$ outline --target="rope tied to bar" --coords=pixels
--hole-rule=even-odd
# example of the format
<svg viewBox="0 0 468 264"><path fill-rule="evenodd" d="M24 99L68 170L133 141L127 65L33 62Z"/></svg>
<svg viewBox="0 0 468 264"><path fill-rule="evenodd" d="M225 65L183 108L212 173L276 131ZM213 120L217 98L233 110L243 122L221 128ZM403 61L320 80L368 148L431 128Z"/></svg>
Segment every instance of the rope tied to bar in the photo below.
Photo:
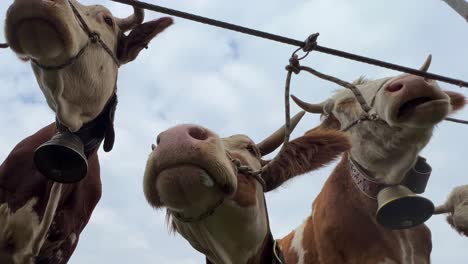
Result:
<svg viewBox="0 0 468 264"><path fill-rule="evenodd" d="M205 17L164 7L136 0L109 0L112 1L148 10L162 13L182 18L201 23L238 32L282 43L299 47L305 51L305 52L313 50L323 53L369 64L415 75L426 78L448 83L462 87L468 87L468 82L462 80L436 74L426 72L403 66L351 53L318 45L312 41L314 37L312 36L307 41L301 41L257 30L250 28Z"/></svg>

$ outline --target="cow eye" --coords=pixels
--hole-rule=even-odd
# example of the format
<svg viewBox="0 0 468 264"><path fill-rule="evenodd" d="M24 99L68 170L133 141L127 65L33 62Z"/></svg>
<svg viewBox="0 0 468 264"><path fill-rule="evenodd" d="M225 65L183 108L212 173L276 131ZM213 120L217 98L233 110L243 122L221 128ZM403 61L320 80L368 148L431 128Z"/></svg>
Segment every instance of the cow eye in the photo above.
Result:
<svg viewBox="0 0 468 264"><path fill-rule="evenodd" d="M105 23L111 27L114 27L114 22L112 18L108 16L105 16L104 19Z"/></svg>
<svg viewBox="0 0 468 264"><path fill-rule="evenodd" d="M246 148L252 155L257 156L258 156L258 154L257 150L254 145L249 144L249 146L248 144Z"/></svg>

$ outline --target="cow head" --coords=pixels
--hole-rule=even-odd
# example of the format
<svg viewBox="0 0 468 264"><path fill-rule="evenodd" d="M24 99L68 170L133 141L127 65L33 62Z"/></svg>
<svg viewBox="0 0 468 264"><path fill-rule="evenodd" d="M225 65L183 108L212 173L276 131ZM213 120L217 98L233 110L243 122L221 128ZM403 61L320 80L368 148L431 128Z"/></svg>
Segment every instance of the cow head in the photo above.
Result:
<svg viewBox="0 0 468 264"><path fill-rule="evenodd" d="M289 142L276 160L262 172L261 176L265 182L265 191L255 177L245 174L237 169L232 160L239 160L241 164L249 167L253 170L258 170L269 162L261 158L282 144L285 128L280 128L277 132L257 145L248 136L238 135L222 138L206 128L194 125L179 125L160 134L157 139L157 146L149 156L144 177L144 193L149 203L156 208L166 207L172 217L171 222L176 231L188 240L194 248L206 255L214 263L245 263L258 254L267 236L268 227L263 192L273 190L292 177L315 169L329 162L349 148L348 140L342 133L335 131L318 131ZM175 214L180 214L187 218L199 218L191 223L181 220ZM293 124L298 122L299 116L295 116Z"/></svg>
<svg viewBox="0 0 468 264"><path fill-rule="evenodd" d="M436 207L435 212L436 214L440 214L447 213L447 222L456 230L461 234L468 237L468 185L462 185L453 189L449 195L446 201L443 205Z"/></svg>
<svg viewBox="0 0 468 264"><path fill-rule="evenodd" d="M57 118L73 132L78 130L82 125L94 119L103 109L113 92L116 84L118 65L127 63L135 59L140 51L147 46L152 38L172 24L172 20L168 18L163 18L142 24L144 17L144 11L135 7L134 14L125 19L115 18L106 7L98 5L86 6L79 3L75 0L15 0L8 10L5 25L5 32L7 41L13 51L21 58L33 61L32 66L38 82L45 96L50 107L56 112ZM84 29L87 25L92 32L97 33L102 42L109 48L114 58L97 42L91 43L90 38ZM49 66L67 65L58 70L48 70L38 65ZM81 23L74 11L73 6L85 22ZM130 31L128 35L123 34ZM71 62L75 57L76 61Z"/></svg>
<svg viewBox="0 0 468 264"><path fill-rule="evenodd" d="M374 80L368 80L361 78L354 82L368 104L372 106L371 112L376 113L381 119L377 121L362 122L352 127L348 132L351 137L352 146L351 155L367 172L381 182L392 185L400 183L406 174L415 163L419 152L429 142L435 125L442 121L447 115L462 108L465 104L464 96L454 92L442 91L435 81L412 75L404 74L399 76ZM362 116L363 110L351 91L347 89L342 89L329 99L319 104L309 104L293 97L297 104L309 112L322 114L323 120L321 127L325 127L333 129L343 129ZM420 70L427 70L430 64L431 58L430 55Z"/></svg>

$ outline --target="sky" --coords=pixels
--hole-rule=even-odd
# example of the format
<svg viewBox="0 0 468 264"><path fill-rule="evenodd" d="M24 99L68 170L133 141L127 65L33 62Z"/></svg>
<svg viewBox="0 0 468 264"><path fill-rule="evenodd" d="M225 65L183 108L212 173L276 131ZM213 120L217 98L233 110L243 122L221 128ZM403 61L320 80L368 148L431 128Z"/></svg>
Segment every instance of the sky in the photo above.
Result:
<svg viewBox="0 0 468 264"><path fill-rule="evenodd" d="M174 18L176 23L155 39L136 61L121 67L118 82L119 103L116 115L116 141L113 151L109 153L100 152L101 172L103 187L102 197L89 223L81 235L79 244L69 264L100 263L182 264L203 263L204 257L193 249L181 236L169 234L164 218L165 212L152 209L145 200L142 188L144 166L157 134L177 124L192 123L202 125L223 136L241 133L249 135L256 143L284 123L283 92L286 73L284 67L295 47L282 44L180 19ZM320 32L318 44L407 66L418 68L428 54L433 54L432 72L468 81L468 25L461 17L440 0L387 1L357 0L236 1L194 0L162 0L149 2L301 40L313 33ZM4 160L16 143L54 120L54 114L48 107L28 64L20 61L8 50L0 50L0 136L0 160ZM422 153L434 169L425 194L436 204L442 203L450 191L456 186L468 183L468 144L464 139L468 132L468 126L444 122L438 126L430 143ZM273 235L279 239L301 223L311 213L311 204L332 169L333 165L297 178L278 190L266 195ZM432 263L466 264L468 240L451 229L443 216L433 216L427 223L432 232ZM301 63L351 82L362 74L372 79L400 74L394 71L313 52ZM306 74L293 76L292 93L308 101L321 102L340 87ZM85 0L84 4L104 4L117 16L126 16L132 11L129 7L105 0ZM293 134L293 138L301 135L308 129L318 124L318 116L307 115ZM468 97L468 90L451 85L439 83L444 89L463 93ZM0 13L4 15L11 1L0 1ZM468 120L468 108L453 116ZM162 14L146 12L146 20L157 18ZM300 111L293 103L291 113ZM1 34L0 42L5 42ZM2 17L0 27L4 26Z"/></svg>

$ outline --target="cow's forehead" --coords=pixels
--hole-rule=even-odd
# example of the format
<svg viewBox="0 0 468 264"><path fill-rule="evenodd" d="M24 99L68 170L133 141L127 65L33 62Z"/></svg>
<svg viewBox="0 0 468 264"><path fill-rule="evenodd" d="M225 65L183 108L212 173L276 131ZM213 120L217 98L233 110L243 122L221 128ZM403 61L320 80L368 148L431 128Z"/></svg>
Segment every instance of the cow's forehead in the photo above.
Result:
<svg viewBox="0 0 468 264"><path fill-rule="evenodd" d="M240 134L236 134L238 135L233 135L222 139L225 147L228 149L232 149L244 145L250 144L254 144L254 143L248 136Z"/></svg>
<svg viewBox="0 0 468 264"><path fill-rule="evenodd" d="M371 104L370 100L374 97L381 87L385 85L389 81L396 77L387 77L378 79L375 80L359 79L355 85L359 90L363 96L366 100L368 104ZM350 89L344 88L335 93L331 98L336 102L340 101L347 98L354 97L354 95Z"/></svg>

